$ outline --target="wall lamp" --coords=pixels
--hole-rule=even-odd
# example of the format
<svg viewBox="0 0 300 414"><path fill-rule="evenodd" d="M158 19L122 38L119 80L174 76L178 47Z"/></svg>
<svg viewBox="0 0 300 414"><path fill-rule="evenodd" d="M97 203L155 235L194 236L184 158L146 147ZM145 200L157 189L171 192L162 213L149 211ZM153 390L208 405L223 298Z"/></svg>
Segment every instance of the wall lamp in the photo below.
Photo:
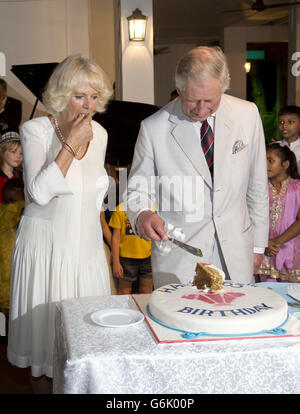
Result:
<svg viewBox="0 0 300 414"><path fill-rule="evenodd" d="M133 12L128 18L127 16L128 24L129 36L129 40L134 41L144 41L145 37L146 29L146 24L147 16L143 15L140 9L136 8Z"/></svg>
<svg viewBox="0 0 300 414"><path fill-rule="evenodd" d="M251 62L246 62L244 65L244 66L246 73L249 73L251 69Z"/></svg>

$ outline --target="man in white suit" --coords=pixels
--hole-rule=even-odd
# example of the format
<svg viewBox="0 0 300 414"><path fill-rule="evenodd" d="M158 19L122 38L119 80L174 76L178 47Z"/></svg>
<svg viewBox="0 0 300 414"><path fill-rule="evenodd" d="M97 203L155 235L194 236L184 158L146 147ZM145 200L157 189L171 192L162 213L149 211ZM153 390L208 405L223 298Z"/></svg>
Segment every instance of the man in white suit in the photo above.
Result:
<svg viewBox="0 0 300 414"><path fill-rule="evenodd" d="M269 207L264 134L260 117L255 104L224 94L229 85L229 74L226 59L221 49L213 47L198 47L190 51L179 61L176 69L175 80L179 97L142 122L137 142L125 199L127 203L127 214L135 230L143 239L152 240L152 264L154 287L177 281L185 283L193 278L196 263L200 261L213 264L223 269L228 279L245 283L253 282L253 275L260 265L264 250L268 243L268 221ZM203 258L194 256L175 246L171 250L168 241L169 229L176 227L177 233L181 229L185 236L185 242L202 250ZM208 154L204 155L207 148L202 149L200 130L207 120L210 127L208 134L210 138ZM164 247L168 247L170 253L162 255ZM151 209L154 202L156 207L156 214Z"/></svg>

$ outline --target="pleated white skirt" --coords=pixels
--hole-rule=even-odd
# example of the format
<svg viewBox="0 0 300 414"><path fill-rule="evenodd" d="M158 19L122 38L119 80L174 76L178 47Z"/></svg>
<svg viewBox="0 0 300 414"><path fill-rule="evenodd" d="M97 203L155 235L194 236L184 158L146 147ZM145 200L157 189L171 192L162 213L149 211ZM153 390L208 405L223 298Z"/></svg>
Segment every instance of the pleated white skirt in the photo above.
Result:
<svg viewBox="0 0 300 414"><path fill-rule="evenodd" d="M56 303L64 299L87 296L110 295L110 283L106 257L102 243L95 249L88 249L87 245L84 249L93 252L90 257L85 255L83 260L67 246L63 249L57 248L53 240L53 227L51 221L24 216L21 220L17 235L12 264L10 309L8 339L8 359L12 364L22 368L31 367L32 375L36 377L43 375L52 377L53 350L55 333L55 309Z"/></svg>

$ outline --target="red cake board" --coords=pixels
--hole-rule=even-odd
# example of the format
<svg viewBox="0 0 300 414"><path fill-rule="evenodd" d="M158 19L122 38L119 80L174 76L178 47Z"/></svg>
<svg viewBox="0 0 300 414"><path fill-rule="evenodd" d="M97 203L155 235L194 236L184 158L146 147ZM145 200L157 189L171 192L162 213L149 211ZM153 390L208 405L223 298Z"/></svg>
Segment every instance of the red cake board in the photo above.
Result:
<svg viewBox="0 0 300 414"><path fill-rule="evenodd" d="M150 294L132 294L131 296L138 308L144 314L145 320L151 332L155 339L159 344L168 343L205 342L210 341L239 340L265 339L267 338L278 339L290 337L300 337L300 320L290 314L289 319L283 328L286 330L286 334L281 335L263 334L252 336L231 337L211 336L204 336L199 338L189 339L182 338L182 332L169 329L152 320L148 315L146 308L149 301Z"/></svg>

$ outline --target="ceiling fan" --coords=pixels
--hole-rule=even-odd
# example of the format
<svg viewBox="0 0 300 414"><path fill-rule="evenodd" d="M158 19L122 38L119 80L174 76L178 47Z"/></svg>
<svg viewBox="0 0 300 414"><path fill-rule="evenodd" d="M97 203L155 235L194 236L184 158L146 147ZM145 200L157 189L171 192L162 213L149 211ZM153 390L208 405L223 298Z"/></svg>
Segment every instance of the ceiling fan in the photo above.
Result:
<svg viewBox="0 0 300 414"><path fill-rule="evenodd" d="M248 8L241 9L235 10L227 10L228 12L241 11L251 11L260 12L269 9L277 8L282 7L292 7L298 5L300 5L300 1L294 2L295 3L289 2L287 2L270 5L265 5L263 0L255 0L257 1L253 1L252 5Z"/></svg>
<svg viewBox="0 0 300 414"><path fill-rule="evenodd" d="M158 47L154 47L154 55L164 54L169 53L169 47L167 46L160 46L162 47L156 46Z"/></svg>
<svg viewBox="0 0 300 414"><path fill-rule="evenodd" d="M300 5L300 1L292 3L290 2L281 3L273 5L265 5L263 1L264 0L255 0L250 8L250 9L256 11L263 11L266 9L281 7L288 7L298 5Z"/></svg>

